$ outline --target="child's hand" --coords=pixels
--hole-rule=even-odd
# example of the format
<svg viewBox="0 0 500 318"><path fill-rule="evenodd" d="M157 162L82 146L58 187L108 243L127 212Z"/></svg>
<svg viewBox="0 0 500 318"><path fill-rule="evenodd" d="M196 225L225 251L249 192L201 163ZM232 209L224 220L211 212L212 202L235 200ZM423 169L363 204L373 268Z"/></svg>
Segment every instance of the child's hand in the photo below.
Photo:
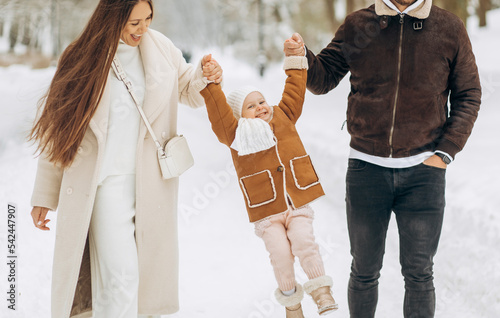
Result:
<svg viewBox="0 0 500 318"><path fill-rule="evenodd" d="M203 72L203 76L208 78L215 69L216 68L216 64L214 62L210 61L204 64L202 68Z"/></svg>
<svg viewBox="0 0 500 318"><path fill-rule="evenodd" d="M206 64L212 60L212 56L213 55L210 54L203 56L201 63L203 68L205 65Z"/></svg>
<svg viewBox="0 0 500 318"><path fill-rule="evenodd" d="M212 58L211 54L207 55L205 55L202 60L202 64L203 76L207 78L209 81L213 81L214 83L218 84L222 82L222 76L223 72L221 67L216 60Z"/></svg>
<svg viewBox="0 0 500 318"><path fill-rule="evenodd" d="M284 50L283 50L286 56L305 56L305 53L304 42L300 34L298 33L294 33L289 39L285 40L284 45Z"/></svg>

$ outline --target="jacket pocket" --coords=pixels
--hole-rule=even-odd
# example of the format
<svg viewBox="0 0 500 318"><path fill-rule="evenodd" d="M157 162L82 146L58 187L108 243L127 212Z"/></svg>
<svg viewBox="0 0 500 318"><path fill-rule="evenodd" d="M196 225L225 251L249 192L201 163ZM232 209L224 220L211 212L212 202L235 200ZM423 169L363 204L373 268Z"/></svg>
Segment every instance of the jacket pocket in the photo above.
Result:
<svg viewBox="0 0 500 318"><path fill-rule="evenodd" d="M448 116L448 112L447 99L445 101L441 94L438 94L437 97L437 106L438 114L441 121L444 122L447 120Z"/></svg>
<svg viewBox="0 0 500 318"><path fill-rule="evenodd" d="M319 179L313 166L309 155L304 155L306 156L297 157L291 160L290 161L290 165L293 177L294 177L295 184L300 190L305 190L315 185L319 184Z"/></svg>
<svg viewBox="0 0 500 318"><path fill-rule="evenodd" d="M277 196L276 190L273 178L269 170L265 170L248 176L240 177L240 183L245 196L249 207L252 208L258 207L267 204L276 200Z"/></svg>

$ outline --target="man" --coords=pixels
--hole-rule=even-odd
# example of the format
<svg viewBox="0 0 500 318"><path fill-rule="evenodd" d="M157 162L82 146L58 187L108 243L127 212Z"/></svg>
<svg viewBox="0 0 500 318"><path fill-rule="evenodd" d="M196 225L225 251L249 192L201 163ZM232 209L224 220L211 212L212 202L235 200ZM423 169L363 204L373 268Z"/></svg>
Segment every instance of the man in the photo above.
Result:
<svg viewBox="0 0 500 318"><path fill-rule="evenodd" d="M445 168L463 148L471 132L479 110L481 93L478 73L469 38L462 22L453 14L432 5L432 0L376 0L374 5L349 15L329 45L317 55L305 49L301 36L296 33L284 43L285 55L307 55L309 64L307 88L315 94L324 94L334 88L350 70L351 91L348 98L347 125L351 138L351 149L346 180L346 204L348 227L353 259L348 289L350 317L374 317L378 298L378 280L382 266L386 235L391 213L395 212L400 238L400 261L405 282L404 317L434 318L435 306L435 295L433 283L433 258L436 252L441 231L445 204Z"/></svg>

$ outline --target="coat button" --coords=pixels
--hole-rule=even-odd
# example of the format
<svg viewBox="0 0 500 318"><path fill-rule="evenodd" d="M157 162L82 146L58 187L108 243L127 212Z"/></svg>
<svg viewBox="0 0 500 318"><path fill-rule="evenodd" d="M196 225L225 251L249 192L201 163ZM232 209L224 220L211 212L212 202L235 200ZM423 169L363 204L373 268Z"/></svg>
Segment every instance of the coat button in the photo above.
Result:
<svg viewBox="0 0 500 318"><path fill-rule="evenodd" d="M387 16L383 16L381 20L380 21L380 25L382 29L385 29L388 25L388 18Z"/></svg>
<svg viewBox="0 0 500 318"><path fill-rule="evenodd" d="M165 139L167 138L167 134L164 130L161 135L162 138Z"/></svg>
<svg viewBox="0 0 500 318"><path fill-rule="evenodd" d="M279 166L277 169L278 172L283 172L284 171L284 167L283 166Z"/></svg>
<svg viewBox="0 0 500 318"><path fill-rule="evenodd" d="M73 193L73 190L70 186L69 188L67 188L66 192L69 196L70 195Z"/></svg>

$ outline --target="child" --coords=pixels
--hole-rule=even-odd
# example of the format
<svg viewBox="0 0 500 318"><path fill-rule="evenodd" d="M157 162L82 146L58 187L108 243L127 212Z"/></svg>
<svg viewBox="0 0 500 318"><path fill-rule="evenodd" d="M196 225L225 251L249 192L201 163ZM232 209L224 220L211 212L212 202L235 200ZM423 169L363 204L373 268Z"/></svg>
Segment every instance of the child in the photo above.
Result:
<svg viewBox="0 0 500 318"><path fill-rule="evenodd" d="M208 114L213 129L219 140L230 148L233 160L245 201L250 221L254 222L256 235L263 239L270 258L279 287L276 291L275 295L279 303L286 307L286 318L303 318L301 303L304 290L311 295L318 307L318 313L322 315L335 311L338 307L331 294L332 278L325 275L323 264L313 233L313 211L307 204L324 195L317 175L297 133L295 124L301 113L305 95L307 76L307 61L305 57L292 56L285 58L284 67L287 77L282 99L278 106L270 107L259 90L249 87L244 87L233 92L226 98L220 86L206 81L199 88L206 102ZM295 280L293 263L296 255L299 259L301 265L310 280L302 287ZM210 71L213 65L211 60L203 66L204 75Z"/></svg>

